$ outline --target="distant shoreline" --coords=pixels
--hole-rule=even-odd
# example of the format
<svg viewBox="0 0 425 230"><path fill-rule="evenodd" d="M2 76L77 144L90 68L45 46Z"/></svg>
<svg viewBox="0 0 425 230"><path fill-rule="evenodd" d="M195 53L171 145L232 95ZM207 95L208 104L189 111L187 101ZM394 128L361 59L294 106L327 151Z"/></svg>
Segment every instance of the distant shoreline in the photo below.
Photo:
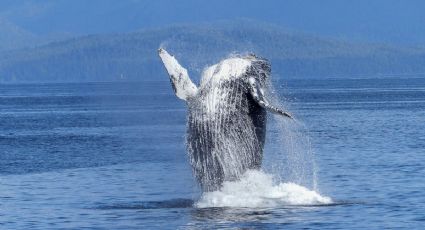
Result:
<svg viewBox="0 0 425 230"><path fill-rule="evenodd" d="M362 81L371 80L408 80L408 81L425 79L425 73L420 77L416 76L408 77L400 77L399 75L395 76L385 76L363 77L350 77L346 78L338 77L324 77L326 78L320 77L316 78L312 77L310 78L306 77L298 78L280 78L272 79L272 81L281 82L289 81L290 82L294 82L301 81L299 82L308 81L313 81L317 82L324 81L351 81L358 80ZM112 84L116 83L131 84L156 83L163 83L167 84L170 82L167 80L142 80L140 81L61 81L53 82L55 81L43 82L0 82L0 85L44 85L65 84Z"/></svg>

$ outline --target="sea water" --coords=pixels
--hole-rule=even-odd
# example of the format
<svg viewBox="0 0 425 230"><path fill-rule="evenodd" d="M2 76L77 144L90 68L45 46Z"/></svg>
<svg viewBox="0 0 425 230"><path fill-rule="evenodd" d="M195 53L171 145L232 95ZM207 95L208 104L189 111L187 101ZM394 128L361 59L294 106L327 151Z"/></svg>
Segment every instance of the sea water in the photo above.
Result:
<svg viewBox="0 0 425 230"><path fill-rule="evenodd" d="M186 112L185 104L174 96L168 81L129 83L92 83L0 85L0 229L56 229L60 228L81 229L158 229L241 228L275 229L280 228L420 228L425 221L425 83L425 78L387 79L317 80L291 80L274 82L275 91L296 119L297 123L270 116L269 120L264 163L262 171L249 171L238 181L226 182L220 191L202 194L193 178L185 150Z"/></svg>

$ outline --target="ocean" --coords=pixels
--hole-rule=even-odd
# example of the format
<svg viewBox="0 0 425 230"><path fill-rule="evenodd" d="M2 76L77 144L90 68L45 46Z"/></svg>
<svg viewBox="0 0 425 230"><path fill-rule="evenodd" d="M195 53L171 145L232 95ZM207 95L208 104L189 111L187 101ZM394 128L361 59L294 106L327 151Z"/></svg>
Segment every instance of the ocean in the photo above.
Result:
<svg viewBox="0 0 425 230"><path fill-rule="evenodd" d="M0 84L0 229L244 229L281 229L285 228L342 229L377 229L392 228L421 229L425 221L425 78L382 78L377 79L323 79L287 80L274 82L274 93L282 100L281 104L295 116L296 122L272 116L269 120L263 167L262 171L250 171L239 181L225 183L221 191L202 194L192 176L185 149L186 107L184 102L176 98L168 81L100 83L26 84Z"/></svg>

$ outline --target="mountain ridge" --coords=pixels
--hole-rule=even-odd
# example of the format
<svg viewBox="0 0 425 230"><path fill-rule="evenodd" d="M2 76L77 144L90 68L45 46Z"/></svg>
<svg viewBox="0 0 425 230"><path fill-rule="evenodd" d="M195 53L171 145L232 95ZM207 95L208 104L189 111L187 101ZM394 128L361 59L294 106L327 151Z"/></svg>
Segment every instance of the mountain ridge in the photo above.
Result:
<svg viewBox="0 0 425 230"><path fill-rule="evenodd" d="M215 63L232 53L245 53L252 52L269 59L272 63L273 73L279 78L320 78L332 76L359 76L425 73L425 54L424 49L365 43L352 43L335 39L327 39L311 35L289 31L274 25L246 20L233 22L207 23L199 25L175 25L166 27L126 33L91 35L59 41L36 47L4 52L0 54L0 82L55 82L88 81L151 80L163 73L163 68L157 56L156 51L160 46L165 47L193 74L199 76L205 66Z"/></svg>

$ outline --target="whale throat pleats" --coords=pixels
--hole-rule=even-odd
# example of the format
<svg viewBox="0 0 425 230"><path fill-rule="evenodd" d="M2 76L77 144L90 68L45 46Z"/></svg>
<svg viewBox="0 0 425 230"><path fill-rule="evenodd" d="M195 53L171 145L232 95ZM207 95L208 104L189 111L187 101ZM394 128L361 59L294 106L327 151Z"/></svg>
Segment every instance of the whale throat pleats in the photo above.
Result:
<svg viewBox="0 0 425 230"><path fill-rule="evenodd" d="M200 183L204 191L213 191L219 189L223 181L230 181L239 179L244 172L249 169L257 169L261 167L262 155L265 133L265 125L266 117L265 110L256 104L250 97L247 85L242 83L237 79L216 79L218 80L208 82L200 88L197 95L189 101L187 136L188 154L195 176Z"/></svg>

